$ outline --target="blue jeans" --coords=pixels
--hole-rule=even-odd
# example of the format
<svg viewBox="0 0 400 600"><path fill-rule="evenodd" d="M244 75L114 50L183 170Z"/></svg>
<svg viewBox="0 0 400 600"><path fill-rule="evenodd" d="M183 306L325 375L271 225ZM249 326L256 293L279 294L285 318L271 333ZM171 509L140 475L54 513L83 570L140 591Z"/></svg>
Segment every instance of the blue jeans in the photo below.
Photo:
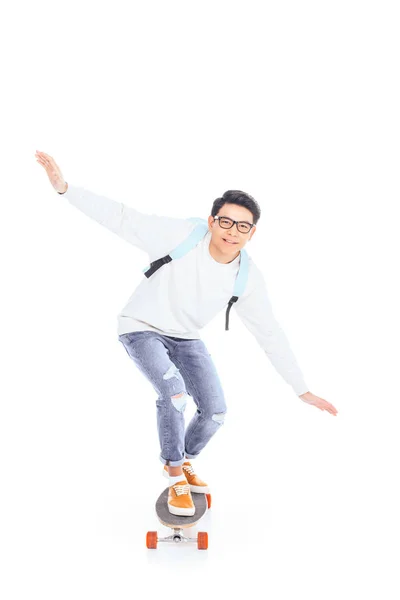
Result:
<svg viewBox="0 0 400 600"><path fill-rule="evenodd" d="M123 345L128 355L151 383L158 395L156 402L158 432L161 451L159 457L162 463L171 466L180 466L188 458L194 460L223 423L227 409L221 383L212 359L203 341L199 339L185 339L162 335L148 330L126 333L119 336L119 340ZM198 409L185 430L184 411L189 395L194 401Z"/></svg>

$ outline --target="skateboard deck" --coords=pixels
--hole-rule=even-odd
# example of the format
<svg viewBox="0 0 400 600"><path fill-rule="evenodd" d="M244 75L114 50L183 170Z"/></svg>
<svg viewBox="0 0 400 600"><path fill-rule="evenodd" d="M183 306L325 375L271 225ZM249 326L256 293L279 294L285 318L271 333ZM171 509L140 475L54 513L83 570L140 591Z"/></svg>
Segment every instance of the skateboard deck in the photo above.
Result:
<svg viewBox="0 0 400 600"><path fill-rule="evenodd" d="M191 538L183 535L183 530L195 526L211 506L211 495L203 493L192 493L192 497L195 508L195 514L191 516L174 515L170 513L167 505L168 501L169 487L167 487L160 495L156 502L155 508L158 519L165 526L174 530L173 534L164 538L158 536L157 532L147 532L146 541L147 548L157 549L157 542L196 542L199 549L207 549L208 545L208 536L207 532L198 532L197 538Z"/></svg>

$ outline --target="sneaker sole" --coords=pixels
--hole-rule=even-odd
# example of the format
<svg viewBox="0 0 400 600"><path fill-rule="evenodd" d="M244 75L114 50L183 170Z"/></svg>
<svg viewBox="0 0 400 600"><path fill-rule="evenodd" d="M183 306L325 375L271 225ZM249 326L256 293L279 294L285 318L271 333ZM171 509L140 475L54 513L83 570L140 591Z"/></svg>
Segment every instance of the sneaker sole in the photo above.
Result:
<svg viewBox="0 0 400 600"><path fill-rule="evenodd" d="M193 516L195 513L195 507L192 508L194 509L188 508L181 508L173 506L171 506L168 502L168 509L170 513L176 516Z"/></svg>

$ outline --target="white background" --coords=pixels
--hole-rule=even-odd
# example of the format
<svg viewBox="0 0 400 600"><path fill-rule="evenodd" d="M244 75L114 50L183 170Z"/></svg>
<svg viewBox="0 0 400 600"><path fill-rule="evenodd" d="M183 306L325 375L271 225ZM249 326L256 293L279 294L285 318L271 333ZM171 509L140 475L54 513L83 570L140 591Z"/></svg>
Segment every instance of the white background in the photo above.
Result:
<svg viewBox="0 0 400 600"><path fill-rule="evenodd" d="M9 4L1 18L2 83L1 348L1 394L0 595L6 600L39 597L43 599L128 599L139 595L201 598L219 594L280 599L399 598L399 516L398 512L399 406L398 228L399 178L399 21L396 1L213 2L42 2ZM117 315L141 280L148 256L79 212L53 190L42 166L34 160L36 148L54 157L66 180L150 213L208 218L213 200L229 189L242 189L257 198L262 212L257 231L247 249L264 274L276 317L285 331L311 392L331 402L339 411L336 417L302 402L278 374L232 308L228 333L223 310L201 333L221 376L229 411L225 424L193 465L212 488L213 507L195 530L209 531L209 550L176 544L149 551L144 544L147 529L167 534L154 512L155 499L168 482L161 476L154 390L127 355L117 336ZM195 407L187 406L186 419L190 420Z"/></svg>

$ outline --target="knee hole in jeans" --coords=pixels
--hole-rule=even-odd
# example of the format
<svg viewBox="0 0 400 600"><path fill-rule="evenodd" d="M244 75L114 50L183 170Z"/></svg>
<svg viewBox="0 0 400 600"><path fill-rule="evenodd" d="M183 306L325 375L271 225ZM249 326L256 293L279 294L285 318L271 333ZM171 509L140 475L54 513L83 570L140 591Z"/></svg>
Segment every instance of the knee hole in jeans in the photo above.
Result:
<svg viewBox="0 0 400 600"><path fill-rule="evenodd" d="M185 408L186 408L187 398L187 394L184 392L181 393L170 397L173 405L179 412L184 412Z"/></svg>
<svg viewBox="0 0 400 600"><path fill-rule="evenodd" d="M225 414L227 413L223 412L225 413L217 413L212 415L212 420L213 420L218 423L222 425L224 422Z"/></svg>

